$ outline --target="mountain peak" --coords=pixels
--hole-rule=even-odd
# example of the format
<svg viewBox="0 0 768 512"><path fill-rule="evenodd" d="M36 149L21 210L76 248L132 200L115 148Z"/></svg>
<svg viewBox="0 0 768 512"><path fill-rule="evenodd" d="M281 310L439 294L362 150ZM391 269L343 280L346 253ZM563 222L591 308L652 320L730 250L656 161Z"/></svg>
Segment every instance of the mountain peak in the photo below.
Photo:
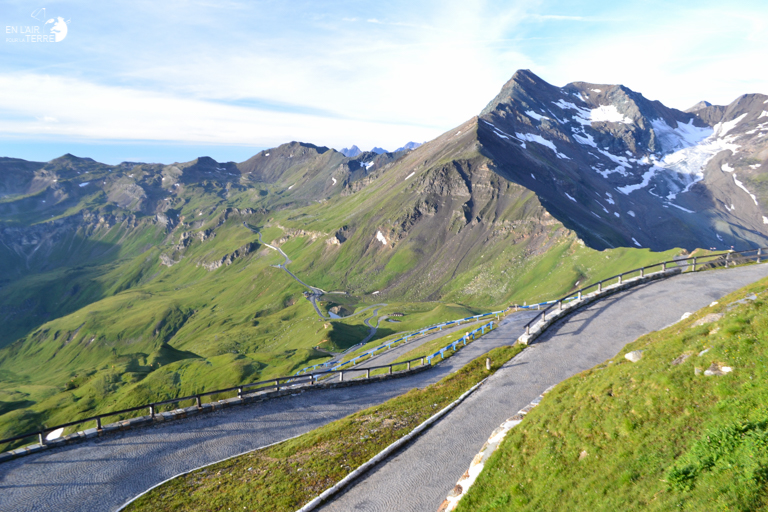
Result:
<svg viewBox="0 0 768 512"><path fill-rule="evenodd" d="M553 98L558 95L560 90L542 79L529 70L518 70L513 75L511 79L504 85L499 93L482 111L481 115L487 114L497 109L500 105L511 104L519 104L525 106L535 103L537 99L546 98Z"/></svg>
<svg viewBox="0 0 768 512"><path fill-rule="evenodd" d="M353 158L361 154L363 152L355 145L354 145L349 148L344 148L339 151L341 153L345 156L349 158Z"/></svg>
<svg viewBox="0 0 768 512"><path fill-rule="evenodd" d="M684 112L689 113L695 112L702 109L712 106L710 102L702 100L697 103L691 107L685 110Z"/></svg>

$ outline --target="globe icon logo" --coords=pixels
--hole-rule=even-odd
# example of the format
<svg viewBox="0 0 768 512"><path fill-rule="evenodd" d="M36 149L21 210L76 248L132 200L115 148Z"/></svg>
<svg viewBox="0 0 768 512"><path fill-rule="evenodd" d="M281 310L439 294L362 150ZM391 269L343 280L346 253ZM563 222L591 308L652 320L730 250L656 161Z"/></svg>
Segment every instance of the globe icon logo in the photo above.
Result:
<svg viewBox="0 0 768 512"><path fill-rule="evenodd" d="M62 17L59 17L55 20L50 18L45 24L53 23L53 27L51 28L51 32L55 38L55 42L60 42L66 38L68 31L68 27L65 21Z"/></svg>

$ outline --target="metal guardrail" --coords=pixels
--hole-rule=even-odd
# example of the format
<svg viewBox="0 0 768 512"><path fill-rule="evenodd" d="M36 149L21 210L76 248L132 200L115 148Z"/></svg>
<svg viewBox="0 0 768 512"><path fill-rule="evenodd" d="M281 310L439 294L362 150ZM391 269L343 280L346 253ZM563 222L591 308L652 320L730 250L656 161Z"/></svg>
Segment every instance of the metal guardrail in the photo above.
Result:
<svg viewBox="0 0 768 512"><path fill-rule="evenodd" d="M427 356L424 356L405 361L359 369L332 370L298 376L280 377L211 391L203 392L192 395L160 401L83 418L74 421L43 428L8 438L0 439L0 445L36 436L40 444L46 444L45 434L55 430L94 421L98 430L102 430L102 418L121 415L142 410L148 410L150 418L154 418L158 412L158 406L194 400L198 408L202 408L202 398L209 396L227 393L236 392L238 397L242 397L246 392L278 391L282 388L295 388L303 385L312 386L320 380L329 378L334 375L339 375L339 380L344 382L344 373L365 371L368 379L372 370L387 369L389 374L393 373L393 367L404 366L406 371L411 369L412 364L417 361L424 366Z"/></svg>
<svg viewBox="0 0 768 512"><path fill-rule="evenodd" d="M4 439L0 439L0 445L36 436L41 445L46 443L45 434L58 429L95 421L97 430L101 432L103 418L121 415L147 409L152 420L158 412L158 406L178 403L189 400L194 400L198 409L202 408L202 397L210 396L237 391L237 397L242 397L249 389L251 393L268 390L277 391L281 390L281 383L283 389L305 386L311 386L321 380L329 380L335 376L339 375L339 381L344 382L344 374L365 372L365 378L371 378L371 372L376 370L387 369L387 374L392 374L396 366L404 367L404 371L409 371L414 363L418 361L420 366L431 365L433 359L440 355L442 361L449 350L455 352L459 347L459 343L463 347L477 336L485 334L486 328L490 332L495 322L491 322L469 332L460 338L432 354L419 357L404 361L364 368L350 368L326 371L315 373L282 377L235 386L162 401L153 402L139 406L108 412L45 428ZM487 314L477 316L487 316Z"/></svg>
<svg viewBox="0 0 768 512"><path fill-rule="evenodd" d="M625 277L637 273L642 277L648 270L661 267L661 271L667 271L667 265L686 266L690 268L689 272L695 272L698 268L720 266L727 268L732 265L745 263L750 260L756 260L757 263L761 263L764 248L759 248L743 251L733 251L701 256L694 256L684 259L665 261L652 265L638 268L612 276L579 289L564 297L538 305L525 306L529 308L546 304L545 308L525 325L525 334L530 334L530 329L540 318L546 320L547 312L556 307L561 311L563 303L581 299L585 292L594 288L600 292L605 284L615 280L620 285ZM754 253L751 257L748 253Z"/></svg>
<svg viewBox="0 0 768 512"><path fill-rule="evenodd" d="M433 330L442 330L442 328L454 325L459 325L463 322L475 320L488 316L502 314L506 310L500 310L441 323L430 326L418 331L413 332L395 340L390 341L355 357L347 361L335 365L331 362L321 363L303 368L295 373L297 377L305 372L320 368L329 368L334 371L347 365L355 365L359 360L372 355L381 350L386 350L400 342L406 342L412 337L424 335Z"/></svg>

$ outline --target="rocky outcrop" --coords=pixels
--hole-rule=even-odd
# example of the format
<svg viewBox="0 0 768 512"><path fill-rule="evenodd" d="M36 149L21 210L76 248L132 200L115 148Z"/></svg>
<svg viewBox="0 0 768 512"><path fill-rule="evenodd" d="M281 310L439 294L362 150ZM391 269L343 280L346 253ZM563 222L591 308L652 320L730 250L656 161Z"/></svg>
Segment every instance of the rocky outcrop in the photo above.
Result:
<svg viewBox="0 0 768 512"><path fill-rule="evenodd" d="M201 266L209 271L213 271L224 265L230 265L235 261L249 254L258 248L259 244L256 242L252 242L241 247L232 253L224 255L223 257L213 262L205 263L201 262L196 265Z"/></svg>

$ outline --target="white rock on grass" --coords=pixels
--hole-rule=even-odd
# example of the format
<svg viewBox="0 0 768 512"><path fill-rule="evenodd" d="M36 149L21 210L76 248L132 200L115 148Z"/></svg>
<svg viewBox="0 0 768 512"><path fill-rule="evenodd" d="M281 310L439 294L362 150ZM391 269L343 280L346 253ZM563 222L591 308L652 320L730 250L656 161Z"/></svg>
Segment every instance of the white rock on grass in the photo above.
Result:
<svg viewBox="0 0 768 512"><path fill-rule="evenodd" d="M630 361L634 363L639 361L641 359L643 351L637 350L636 351L632 351L626 354L625 353L625 358Z"/></svg>
<svg viewBox="0 0 768 512"><path fill-rule="evenodd" d="M725 375L733 371L732 367L726 366L722 366L717 363L713 363L708 369L704 371L704 376L720 376Z"/></svg>

